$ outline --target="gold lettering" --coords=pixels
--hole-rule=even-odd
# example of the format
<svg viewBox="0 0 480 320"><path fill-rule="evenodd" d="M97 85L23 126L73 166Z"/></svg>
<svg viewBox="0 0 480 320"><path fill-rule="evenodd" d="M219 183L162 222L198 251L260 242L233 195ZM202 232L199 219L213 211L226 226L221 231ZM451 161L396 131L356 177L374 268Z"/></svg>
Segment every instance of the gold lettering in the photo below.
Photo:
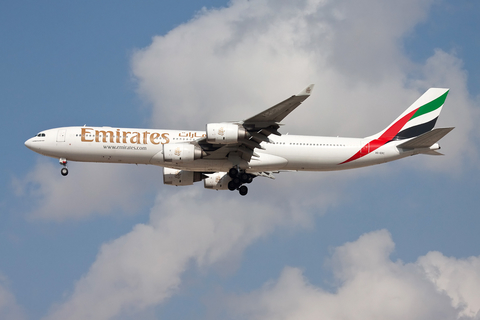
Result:
<svg viewBox="0 0 480 320"><path fill-rule="evenodd" d="M151 143L156 145L160 144L160 142L156 142L155 139L156 139L161 135L158 133L152 133L150 136L150 141Z"/></svg>
<svg viewBox="0 0 480 320"><path fill-rule="evenodd" d="M93 138L92 140L87 140L86 138L86 134L87 134L91 133L86 130L93 130L93 128L88 128L82 127L81 132L81 141L84 142L93 142Z"/></svg>
<svg viewBox="0 0 480 320"><path fill-rule="evenodd" d="M161 134L161 136L164 140L165 138L165 142L162 142L162 144L167 144L171 141L170 140L168 136L170 134L166 133L162 133L164 134Z"/></svg>
<svg viewBox="0 0 480 320"><path fill-rule="evenodd" d="M155 145L164 144L168 144L171 140L168 133L151 132L147 131L137 132L121 131L121 129L113 129L116 131L104 130L96 130L93 128L81 127L81 142L100 142L107 143L107 138L109 143L116 143L147 144L151 143ZM196 133L188 132L183 132L178 136L183 137L192 137L196 136ZM182 141L184 139L175 138Z"/></svg>
<svg viewBox="0 0 480 320"><path fill-rule="evenodd" d="M141 144L141 136L139 132L134 132L131 134L135 135L130 138L130 143L135 144Z"/></svg>
<svg viewBox="0 0 480 320"><path fill-rule="evenodd" d="M110 143L113 143L113 131L110 131L96 130L95 133L96 134L95 139L96 142L99 142L99 138L101 134L102 136L102 142L105 143L107 142L107 134L110 134Z"/></svg>
<svg viewBox="0 0 480 320"><path fill-rule="evenodd" d="M126 141L126 140L128 136L128 134L132 133L130 132L125 132L125 131L121 134L123 134L123 139L122 139L124 144L128 143Z"/></svg>
<svg viewBox="0 0 480 320"><path fill-rule="evenodd" d="M147 144L147 135L150 133L147 131L146 130L143 134L143 144Z"/></svg>

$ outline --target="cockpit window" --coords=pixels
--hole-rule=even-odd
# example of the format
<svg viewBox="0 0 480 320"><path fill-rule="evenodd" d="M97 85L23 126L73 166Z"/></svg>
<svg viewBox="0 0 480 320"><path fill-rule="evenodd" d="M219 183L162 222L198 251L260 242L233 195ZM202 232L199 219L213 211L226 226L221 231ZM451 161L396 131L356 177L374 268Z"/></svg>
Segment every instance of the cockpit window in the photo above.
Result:
<svg viewBox="0 0 480 320"><path fill-rule="evenodd" d="M45 133L39 133L38 132L37 137L45 137Z"/></svg>

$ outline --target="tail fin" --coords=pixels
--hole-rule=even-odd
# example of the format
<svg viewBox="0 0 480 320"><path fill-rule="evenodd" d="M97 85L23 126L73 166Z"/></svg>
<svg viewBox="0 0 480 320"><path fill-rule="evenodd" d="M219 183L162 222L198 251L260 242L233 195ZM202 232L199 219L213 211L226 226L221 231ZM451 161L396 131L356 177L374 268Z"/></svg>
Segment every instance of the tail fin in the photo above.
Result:
<svg viewBox="0 0 480 320"><path fill-rule="evenodd" d="M340 164L347 163L363 157L380 147L392 141L408 139L418 137L431 131L434 127L450 89L436 88L430 88L394 121L384 130L372 136L364 138L368 141L358 152L348 159ZM425 143L436 138L440 139L451 130L445 129L426 136L421 139L413 141L412 143Z"/></svg>
<svg viewBox="0 0 480 320"><path fill-rule="evenodd" d="M381 140L399 140L413 138L428 132L433 129L444 104L449 91L449 89L437 88L430 88L418 99L385 129L381 132L375 135L377 138L381 138Z"/></svg>

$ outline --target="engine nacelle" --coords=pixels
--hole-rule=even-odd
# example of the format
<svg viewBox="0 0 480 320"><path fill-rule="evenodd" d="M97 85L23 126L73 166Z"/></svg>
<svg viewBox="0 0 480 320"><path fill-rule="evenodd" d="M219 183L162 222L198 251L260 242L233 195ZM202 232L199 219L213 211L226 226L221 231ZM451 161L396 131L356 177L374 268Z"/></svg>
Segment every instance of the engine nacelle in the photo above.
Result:
<svg viewBox="0 0 480 320"><path fill-rule="evenodd" d="M213 174L210 174L208 177L204 179L204 187L208 189L221 190L227 190L228 188L228 184L231 180L231 179L228 174L229 173L221 172L217 172Z"/></svg>
<svg viewBox="0 0 480 320"><path fill-rule="evenodd" d="M200 148L192 144L185 143L175 144L170 144L163 144L163 158L165 162L171 162L180 163L186 161L191 161L196 160L202 158L203 152Z"/></svg>
<svg viewBox="0 0 480 320"><path fill-rule="evenodd" d="M181 186L191 185L195 182L202 180L203 176L201 172L197 172L181 170L170 168L164 167L163 174L163 180L164 184L170 185Z"/></svg>
<svg viewBox="0 0 480 320"><path fill-rule="evenodd" d="M225 144L230 144L237 143L239 139L247 138L247 133L244 127L236 124L228 123L211 123L206 125L206 138L208 143L216 144L220 143Z"/></svg>

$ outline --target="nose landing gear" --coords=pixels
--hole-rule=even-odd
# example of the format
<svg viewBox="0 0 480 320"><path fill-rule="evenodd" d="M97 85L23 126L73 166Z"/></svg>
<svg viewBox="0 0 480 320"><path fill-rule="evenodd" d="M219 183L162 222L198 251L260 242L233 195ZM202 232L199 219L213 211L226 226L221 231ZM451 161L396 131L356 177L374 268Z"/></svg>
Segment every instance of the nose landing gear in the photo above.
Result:
<svg viewBox="0 0 480 320"><path fill-rule="evenodd" d="M61 158L60 157L59 162L63 167L61 170L61 172L62 176L66 176L68 175L67 160L65 158Z"/></svg>
<svg viewBox="0 0 480 320"><path fill-rule="evenodd" d="M229 170L228 174L232 180L228 183L228 189L232 191L237 190L239 191L240 195L244 196L248 193L248 189L247 186L243 185L243 184L252 182L254 177L253 175L249 174L242 170L240 171L236 168L234 167Z"/></svg>

